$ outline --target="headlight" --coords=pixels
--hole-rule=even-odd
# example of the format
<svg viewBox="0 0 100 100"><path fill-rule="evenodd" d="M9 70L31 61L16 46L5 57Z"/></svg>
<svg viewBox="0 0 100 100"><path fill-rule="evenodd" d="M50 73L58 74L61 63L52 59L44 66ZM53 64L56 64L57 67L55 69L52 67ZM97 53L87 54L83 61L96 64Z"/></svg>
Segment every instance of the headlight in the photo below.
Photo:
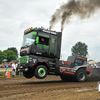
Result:
<svg viewBox="0 0 100 100"><path fill-rule="evenodd" d="M29 55L27 58L27 64L29 61Z"/></svg>
<svg viewBox="0 0 100 100"><path fill-rule="evenodd" d="M32 57L29 57L30 60L32 60Z"/></svg>
<svg viewBox="0 0 100 100"><path fill-rule="evenodd" d="M29 62L32 62L32 57L30 56L28 56L27 60L27 64Z"/></svg>
<svg viewBox="0 0 100 100"><path fill-rule="evenodd" d="M32 60L28 60L31 62L32 62Z"/></svg>
<svg viewBox="0 0 100 100"><path fill-rule="evenodd" d="M32 57L29 57L29 61L32 62Z"/></svg>
<svg viewBox="0 0 100 100"><path fill-rule="evenodd" d="M20 66L20 68L23 68L23 66Z"/></svg>

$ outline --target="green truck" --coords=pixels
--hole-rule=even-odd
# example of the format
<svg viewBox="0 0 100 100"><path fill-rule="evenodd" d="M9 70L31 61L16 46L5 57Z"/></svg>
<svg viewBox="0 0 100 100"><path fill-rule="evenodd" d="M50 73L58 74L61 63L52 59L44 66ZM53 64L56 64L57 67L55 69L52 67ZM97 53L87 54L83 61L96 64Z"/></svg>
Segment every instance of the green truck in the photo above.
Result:
<svg viewBox="0 0 100 100"><path fill-rule="evenodd" d="M21 49L20 50L20 56L21 56L19 60L18 71L22 71L24 76L24 77L28 78L32 78L34 76L39 79L43 79L44 78L48 75L59 75L61 77L62 81L70 81L68 80L72 79L76 81L82 82L86 80L87 76L91 73L89 70L87 72L87 58L83 57L73 56L69 56L67 60L68 61L64 61L60 60L61 45L62 33L60 32L53 31L43 28L44 27L39 28L35 27L35 28L32 27L27 29L24 32L23 40Z"/></svg>

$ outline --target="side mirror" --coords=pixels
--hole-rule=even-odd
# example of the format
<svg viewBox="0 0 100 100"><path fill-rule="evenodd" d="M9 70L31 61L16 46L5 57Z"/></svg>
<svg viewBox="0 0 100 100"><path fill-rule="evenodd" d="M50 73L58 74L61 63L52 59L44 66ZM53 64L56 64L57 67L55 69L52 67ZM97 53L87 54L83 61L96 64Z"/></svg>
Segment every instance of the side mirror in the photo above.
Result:
<svg viewBox="0 0 100 100"><path fill-rule="evenodd" d="M36 44L40 43L39 42L39 37L36 37Z"/></svg>

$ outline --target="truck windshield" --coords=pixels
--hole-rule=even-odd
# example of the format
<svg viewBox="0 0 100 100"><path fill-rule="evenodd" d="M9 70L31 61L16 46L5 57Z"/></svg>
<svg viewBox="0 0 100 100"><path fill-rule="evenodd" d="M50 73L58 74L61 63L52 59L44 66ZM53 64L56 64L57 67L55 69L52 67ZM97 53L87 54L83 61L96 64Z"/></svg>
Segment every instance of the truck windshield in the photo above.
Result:
<svg viewBox="0 0 100 100"><path fill-rule="evenodd" d="M35 40L35 36L32 31L31 33L29 33L25 35L24 34L22 45L22 47L27 46L29 46L33 44L34 46Z"/></svg>

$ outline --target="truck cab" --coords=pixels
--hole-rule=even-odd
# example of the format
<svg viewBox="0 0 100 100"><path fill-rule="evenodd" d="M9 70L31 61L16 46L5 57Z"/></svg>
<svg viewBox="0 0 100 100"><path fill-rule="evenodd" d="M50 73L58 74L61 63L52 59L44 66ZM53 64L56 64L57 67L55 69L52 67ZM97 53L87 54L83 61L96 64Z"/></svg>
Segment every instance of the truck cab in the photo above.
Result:
<svg viewBox="0 0 100 100"><path fill-rule="evenodd" d="M60 32L51 31L42 27L40 28L36 28L38 27L32 28L33 27L26 29L24 32L23 40L22 45L20 51L20 56L21 56L19 60L19 65L18 67L19 71L23 71L23 75L27 78L31 78L31 77L35 76L40 79L45 78L47 74L57 74L58 72L59 63L60 55L61 43L61 39L62 33Z"/></svg>
<svg viewBox="0 0 100 100"><path fill-rule="evenodd" d="M20 56L33 55L35 55L45 57L54 58L58 58L59 60L60 56L60 52L61 42L60 36L61 38L61 32L56 32L47 30L40 28L32 28L28 29L24 31L24 35L22 45L20 52Z"/></svg>

